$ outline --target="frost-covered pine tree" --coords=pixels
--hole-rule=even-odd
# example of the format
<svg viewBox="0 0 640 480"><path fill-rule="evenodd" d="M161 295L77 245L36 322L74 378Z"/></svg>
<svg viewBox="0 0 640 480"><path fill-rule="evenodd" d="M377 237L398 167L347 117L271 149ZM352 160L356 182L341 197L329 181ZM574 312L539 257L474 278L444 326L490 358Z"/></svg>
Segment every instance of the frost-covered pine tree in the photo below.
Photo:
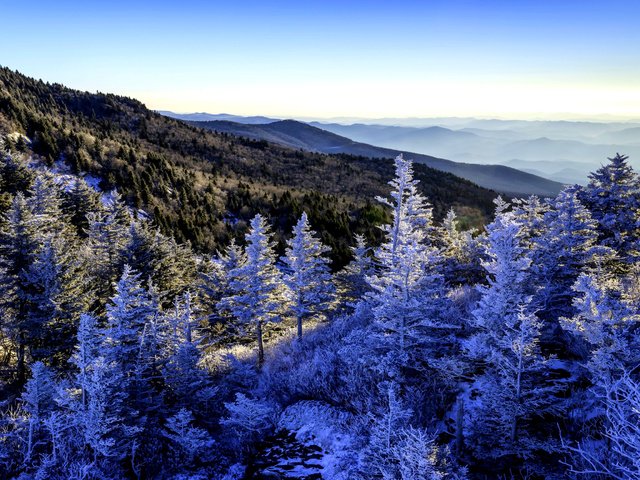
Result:
<svg viewBox="0 0 640 480"><path fill-rule="evenodd" d="M104 211L92 212L88 219L89 226L87 234L89 249L85 252L88 257L86 261L90 268L90 275L98 287L96 292L98 299L104 302L113 294L113 284L118 281L124 263L121 255L129 234L130 216L117 194L105 207Z"/></svg>
<svg viewBox="0 0 640 480"><path fill-rule="evenodd" d="M175 306L167 321L170 330L168 342L168 354L163 370L166 390L177 406L184 407L191 406L192 409L205 402L210 384L208 377L205 371L198 366L201 356L199 345L195 330L196 322L193 311L191 295L187 293L181 298L175 300Z"/></svg>
<svg viewBox="0 0 640 480"><path fill-rule="evenodd" d="M79 178L75 180L71 189L62 193L62 209L69 217L71 224L76 228L76 234L82 237L86 237L89 226L89 215L93 213L101 211L100 195L90 187L84 179Z"/></svg>
<svg viewBox="0 0 640 480"><path fill-rule="evenodd" d="M464 231L460 230L458 217L453 209L450 209L443 221L441 228L439 230L440 235L438 240L442 243L443 273L446 283L455 286L478 283L482 278L484 272L480 264L482 254L479 242L473 236L473 231Z"/></svg>
<svg viewBox="0 0 640 480"><path fill-rule="evenodd" d="M622 264L618 266L624 271L637 260L640 254L640 180L628 162L628 157L618 154L605 165L589 176L589 182L582 192L582 200L591 212L593 217L598 223L600 238L603 244L612 248L619 254Z"/></svg>
<svg viewBox="0 0 640 480"><path fill-rule="evenodd" d="M241 335L240 328L233 320L233 316L223 309L219 308L218 304L222 299L231 295L230 279L230 272L244 265L246 261L245 251L232 239L225 251L219 252L210 258L210 261L205 264L205 271L200 273L201 283L201 292L200 299L206 311L211 332L210 341L217 343L223 343L235 340Z"/></svg>
<svg viewBox="0 0 640 480"><path fill-rule="evenodd" d="M351 262L338 274L337 279L339 282L339 293L345 303L353 305L357 301L361 299L369 289L367 279L373 272L373 261L371 253L371 249L367 244L365 237L360 234L355 234L355 246L351 247L353 258Z"/></svg>
<svg viewBox="0 0 640 480"><path fill-rule="evenodd" d="M139 358L142 336L146 325L157 312L153 300L148 291L144 289L140 283L139 274L131 270L129 266L125 266L123 273L116 286L116 292L107 308L107 327L104 331L104 340L102 344L101 353L107 362L116 362L120 367L121 372L126 376L131 374Z"/></svg>
<svg viewBox="0 0 640 480"><path fill-rule="evenodd" d="M198 457L204 457L211 456L210 450L215 442L206 430L193 426L194 419L193 414L183 407L177 414L167 419L166 426L162 434L170 441L170 448L174 458L174 462L191 466Z"/></svg>
<svg viewBox="0 0 640 480"><path fill-rule="evenodd" d="M606 388L600 397L603 404L603 420L597 424L601 427L596 438L581 442L576 445L563 445L570 453L572 458L570 472L582 476L592 476L596 478L609 478L625 480L635 480L640 478L640 383L632 378L630 372L625 372Z"/></svg>
<svg viewBox="0 0 640 480"><path fill-rule="evenodd" d="M26 381L27 363L27 355L29 347L28 337L31 332L31 319L28 306L27 297L29 289L23 274L36 260L39 248L43 240L37 229L36 221L23 195L19 192L14 198L10 208L5 217L5 225L0 234L0 312L3 318L2 327L4 335L11 339L16 348L17 366L17 382L22 385Z"/></svg>
<svg viewBox="0 0 640 480"><path fill-rule="evenodd" d="M35 180L29 191L29 195L27 202L32 212L39 231L43 234L56 234L60 236L67 230L67 226L65 222L60 221L63 216L62 201L60 187L54 183L54 179L52 175L43 173L38 175Z"/></svg>
<svg viewBox="0 0 640 480"><path fill-rule="evenodd" d="M373 274L366 279L372 290L367 296L371 304L379 334L379 338L387 351L387 360L394 364L407 364L408 352L414 350L424 339L421 329L446 327L438 323L436 302L443 294L443 277L434 271L434 265L440 262L439 251L427 243L427 236L432 226L432 212L425 199L417 190L418 181L413 179L412 163L400 155L395 160L396 177L389 183L392 187L391 201L381 198L377 199L391 208L392 223L382 227L385 233L385 240L375 253L378 264Z"/></svg>
<svg viewBox="0 0 640 480"><path fill-rule="evenodd" d="M270 238L269 228L264 218L259 214L252 219L250 231L246 236L246 262L229 272L231 295L222 299L219 304L221 309L230 311L242 324L249 325L255 329L258 352L258 365L262 365L264 361L263 328L266 323L279 320L286 306L286 288L283 282L282 277L275 264L274 245Z"/></svg>
<svg viewBox="0 0 640 480"><path fill-rule="evenodd" d="M98 355L101 339L100 331L98 328L96 319L92 314L84 313L80 317L77 333L77 343L75 348L75 352L71 360L77 369L76 380L76 385L80 388L81 392L80 406L83 411L87 407L87 399L86 392L89 381L92 366Z"/></svg>
<svg viewBox="0 0 640 480"><path fill-rule="evenodd" d="M35 360L45 361L51 364L60 366L66 364L74 344L74 333L80 313L87 305L86 289L83 279L85 273L72 253L73 244L66 242L62 239L49 237L45 239L43 244L34 261L22 274L23 283L26 288L24 294L25 308L30 322L26 334L27 340L30 346L30 355Z"/></svg>
<svg viewBox="0 0 640 480"><path fill-rule="evenodd" d="M303 320L309 316L327 311L333 296L334 288L328 260L324 255L331 250L322 244L309 224L307 214L303 213L293 230L293 237L286 242L288 246L283 261L287 268L287 272L284 276L284 281L289 290L292 311L296 317L298 338L302 338Z"/></svg>
<svg viewBox="0 0 640 480"><path fill-rule="evenodd" d="M141 286L138 275L125 266L123 273L115 288L115 294L107 308L107 327L104 331L99 353L103 360L104 368L113 369L113 374L119 376L118 384L110 384L111 395L124 395L121 409L115 415L122 419L122 431L128 432L119 443L119 451L128 450L127 456L134 457L137 449L141 446L140 433L150 426L148 420L158 414L162 404L162 398L155 389L155 383L161 376L156 370L159 343L154 336L156 334L155 321L158 314L157 303L149 292ZM150 460L141 458L140 461Z"/></svg>
<svg viewBox="0 0 640 480"><path fill-rule="evenodd" d="M511 214L499 214L494 222L487 227L488 237L487 260L483 264L488 273L488 285L478 287L482 295L477 307L473 312L472 324L477 332L464 342L466 356L482 367L482 372L472 384L470 394L475 400L465 407L467 418L467 430L475 447L485 455L498 456L508 453L525 453L527 442L531 441L520 428L522 422L551 410L553 406L554 385L545 385L539 381L545 368L545 362L539 349L539 321L530 308L530 297L525 294L527 273L531 260L522 244L523 229Z"/></svg>
<svg viewBox="0 0 640 480"><path fill-rule="evenodd" d="M637 302L628 305L620 295L619 277L601 268L593 272L581 274L573 287L576 296L573 304L576 311L573 317L561 319L563 327L582 338L589 347L588 371L595 385L604 390L626 371L634 368L640 363L639 342L637 330L640 325L640 311Z"/></svg>
<svg viewBox="0 0 640 480"><path fill-rule="evenodd" d="M580 201L575 186L562 190L551 204L551 209L544 214L543 226L539 235L533 239L530 292L533 296L532 302L536 309L539 318L544 321L547 342L557 342L563 334L559 330L559 318L572 316L574 312L572 304L573 294L572 287L580 273L593 266L593 262L595 254L604 255L606 249L597 245L598 235L597 224Z"/></svg>
<svg viewBox="0 0 640 480"><path fill-rule="evenodd" d="M33 459L37 446L43 443L47 443L43 439L43 423L46 417L51 413L55 406L54 400L56 389L55 381L51 372L42 362L35 362L31 367L32 376L26 384L21 399L24 409L28 415L28 426L25 444L24 465L26 468Z"/></svg>

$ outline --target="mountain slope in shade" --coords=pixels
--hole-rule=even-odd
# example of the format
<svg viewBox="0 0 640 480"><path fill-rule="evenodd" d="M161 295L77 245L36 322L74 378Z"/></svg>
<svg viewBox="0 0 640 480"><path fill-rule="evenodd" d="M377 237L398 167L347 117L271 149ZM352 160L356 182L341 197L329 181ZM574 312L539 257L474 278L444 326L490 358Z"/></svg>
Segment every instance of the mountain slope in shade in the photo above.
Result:
<svg viewBox="0 0 640 480"><path fill-rule="evenodd" d="M308 124L292 120L286 120L260 125L251 125L232 122L211 121L207 122L189 122L193 124L211 130L277 143L295 148L324 153L343 153L366 156L374 158L390 158L402 153L415 161L469 180L481 186L511 195L521 196L534 194L542 196L553 196L561 190L563 184L503 165L486 165L459 163L422 154L380 147L358 142ZM463 135L473 135L468 132Z"/></svg>

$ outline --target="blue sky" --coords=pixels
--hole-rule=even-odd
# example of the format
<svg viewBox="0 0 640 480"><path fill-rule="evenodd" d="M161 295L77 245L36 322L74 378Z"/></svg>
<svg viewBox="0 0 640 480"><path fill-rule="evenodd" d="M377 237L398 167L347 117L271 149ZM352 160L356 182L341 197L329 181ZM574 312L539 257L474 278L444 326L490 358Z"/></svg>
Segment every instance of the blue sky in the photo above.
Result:
<svg viewBox="0 0 640 480"><path fill-rule="evenodd" d="M475 116L532 118L611 115L640 118L640 1L506 1L332 1L171 1L45 1L8 2L0 0L0 64L33 76L84 90L111 92L136 97L155 109L306 117Z"/></svg>

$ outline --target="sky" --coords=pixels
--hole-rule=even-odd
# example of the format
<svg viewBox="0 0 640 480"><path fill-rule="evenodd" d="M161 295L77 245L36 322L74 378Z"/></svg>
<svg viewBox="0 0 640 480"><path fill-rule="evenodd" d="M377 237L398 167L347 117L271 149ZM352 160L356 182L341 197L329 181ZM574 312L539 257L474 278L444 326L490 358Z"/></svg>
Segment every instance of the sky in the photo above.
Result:
<svg viewBox="0 0 640 480"><path fill-rule="evenodd" d="M245 1L241 0L123 1L14 1L0 0L0 64L28 75L82 90L116 93L137 98L151 108L182 112L201 112L305 118L358 117L363 118L469 116L499 118L547 118L640 119L640 1L509 0L335 1Z"/></svg>

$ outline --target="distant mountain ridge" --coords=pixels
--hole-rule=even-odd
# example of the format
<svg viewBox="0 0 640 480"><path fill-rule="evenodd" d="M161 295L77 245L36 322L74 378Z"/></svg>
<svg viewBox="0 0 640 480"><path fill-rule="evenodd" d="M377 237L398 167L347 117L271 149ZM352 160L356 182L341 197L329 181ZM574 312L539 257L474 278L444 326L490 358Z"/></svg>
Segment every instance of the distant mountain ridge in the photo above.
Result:
<svg viewBox="0 0 640 480"><path fill-rule="evenodd" d="M375 158L390 158L402 153L408 158L433 168L453 174L471 181L481 186L510 195L519 196L525 195L554 196L562 189L563 184L503 165L485 165L461 163L417 153L381 147L354 141L348 138L299 121L291 120L284 120L260 125L223 121L189 122L193 125L224 133L277 143L295 148L324 153L344 153ZM448 130L435 127L434 133L447 135ZM474 135L469 132L462 135Z"/></svg>
<svg viewBox="0 0 640 480"><path fill-rule="evenodd" d="M250 124L263 124L278 121L278 119L261 116L241 116L223 113L219 114L212 114L204 112L200 112L181 114L170 111L160 110L156 113L172 118L185 121L229 121Z"/></svg>

